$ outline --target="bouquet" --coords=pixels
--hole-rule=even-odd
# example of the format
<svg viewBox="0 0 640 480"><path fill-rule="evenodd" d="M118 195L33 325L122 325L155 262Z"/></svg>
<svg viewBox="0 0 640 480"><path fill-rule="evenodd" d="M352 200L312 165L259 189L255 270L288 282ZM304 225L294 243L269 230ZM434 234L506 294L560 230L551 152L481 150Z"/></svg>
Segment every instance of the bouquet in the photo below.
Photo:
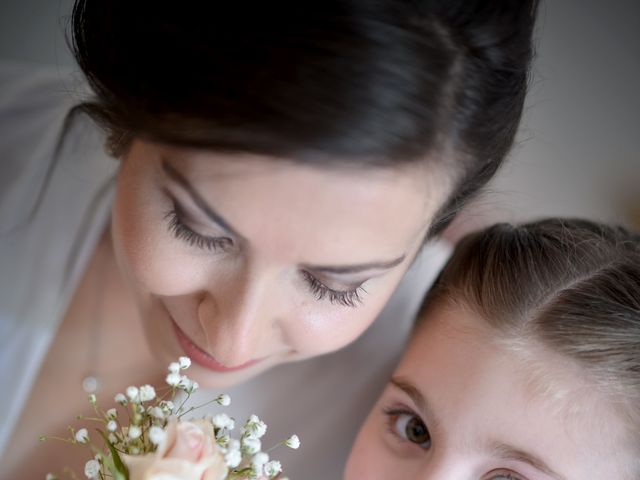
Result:
<svg viewBox="0 0 640 480"><path fill-rule="evenodd" d="M262 439L268 426L254 414L241 427L239 438L232 438L232 432L235 428L235 420L224 413L213 415L209 414L203 418L184 420L191 412L212 403L227 407L230 403L230 396L223 394L202 405L186 408L187 401L199 385L182 373L192 364L188 357L180 357L179 361L170 363L166 382L168 386L164 395L158 395L151 385L129 386L124 393L118 393L114 399L119 407L102 410L93 394L88 397L96 416L77 418L98 423L95 435L86 428L74 429L69 426L70 438L41 437L41 440L56 439L88 448L91 457L85 464L84 473L86 478L98 480L218 480L279 478L282 468L279 461L270 459L268 451L262 451ZM295 434L280 444L296 450L301 443ZM48 474L47 480L58 479L54 474Z"/></svg>

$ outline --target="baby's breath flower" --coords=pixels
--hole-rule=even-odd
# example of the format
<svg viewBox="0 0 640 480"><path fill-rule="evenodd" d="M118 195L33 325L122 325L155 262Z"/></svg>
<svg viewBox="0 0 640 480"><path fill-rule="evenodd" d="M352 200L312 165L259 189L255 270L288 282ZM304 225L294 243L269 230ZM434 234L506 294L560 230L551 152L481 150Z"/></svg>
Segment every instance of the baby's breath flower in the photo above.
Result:
<svg viewBox="0 0 640 480"><path fill-rule="evenodd" d="M86 443L89 441L89 437L88 432L86 428L80 428L75 434L75 440L80 443Z"/></svg>
<svg viewBox="0 0 640 480"><path fill-rule="evenodd" d="M95 405L97 401L95 394L90 394L88 397L90 404Z"/></svg>
<svg viewBox="0 0 640 480"><path fill-rule="evenodd" d="M168 367L169 372L172 373L179 373L180 368L180 364L177 362L171 362Z"/></svg>
<svg viewBox="0 0 640 480"><path fill-rule="evenodd" d="M164 429L160 427L156 426L152 426L149 430L149 438L152 443L157 446L161 445L166 439L167 435Z"/></svg>
<svg viewBox="0 0 640 480"><path fill-rule="evenodd" d="M152 386L147 384L140 387L139 393L140 399L141 402L145 402L153 400L156 396L156 394L155 390Z"/></svg>
<svg viewBox="0 0 640 480"><path fill-rule="evenodd" d="M51 473L47 473L45 480L58 480L58 477Z"/></svg>
<svg viewBox="0 0 640 480"><path fill-rule="evenodd" d="M139 390L137 387L133 386L129 386L126 390L126 394L130 401L133 402L138 402L139 400Z"/></svg>
<svg viewBox="0 0 640 480"><path fill-rule="evenodd" d="M229 395L225 394L220 394L215 400L219 405L224 406L229 406L231 402L231 399Z"/></svg>
<svg viewBox="0 0 640 480"><path fill-rule="evenodd" d="M166 377L165 379L166 383L172 387L176 387L180 384L181 380L180 374L176 373L169 373Z"/></svg>
<svg viewBox="0 0 640 480"><path fill-rule="evenodd" d="M243 428L243 435L247 436L251 436L257 438L261 438L266 433L267 429L267 425L262 421L255 415L251 415L249 419L245 424Z"/></svg>
<svg viewBox="0 0 640 480"><path fill-rule="evenodd" d="M221 429L232 430L235 428L235 423L234 419L228 416L227 414L221 413L222 414L217 414L212 417L211 421L213 425L217 428Z"/></svg>
<svg viewBox="0 0 640 480"><path fill-rule="evenodd" d="M234 468L238 466L241 462L242 460L242 455L240 451L241 450L229 450L225 455L225 459L226 465L230 468Z"/></svg>
<svg viewBox="0 0 640 480"><path fill-rule="evenodd" d="M93 459L86 462L84 470L85 476L90 479L97 479L100 472L100 466L99 462Z"/></svg>
<svg viewBox="0 0 640 480"><path fill-rule="evenodd" d="M199 387L199 384L195 381L190 381L189 385L185 387L185 389L186 393L191 394L195 392Z"/></svg>
<svg viewBox="0 0 640 480"><path fill-rule="evenodd" d="M106 427L109 432L114 432L117 430L118 426L117 422L113 420L111 420L107 423Z"/></svg>
<svg viewBox="0 0 640 480"><path fill-rule="evenodd" d="M225 430L220 430L216 436L216 443L221 446L221 447L226 448L229 443L230 439L230 437L229 433Z"/></svg>
<svg viewBox="0 0 640 480"><path fill-rule="evenodd" d="M141 427L135 426L137 425L133 425L129 427L127 434L130 439L135 439L139 438L142 432L140 428Z"/></svg>
<svg viewBox="0 0 640 480"><path fill-rule="evenodd" d="M121 405L126 406L128 402L124 394L120 393L119 393L115 395L114 400L117 403Z"/></svg>
<svg viewBox="0 0 640 480"><path fill-rule="evenodd" d="M180 358L179 356L179 364L181 369L188 369L191 365L191 360L190 358L185 356L181 356Z"/></svg>
<svg viewBox="0 0 640 480"><path fill-rule="evenodd" d="M108 409L105 413L106 418L110 420L113 420L117 418L117 410L114 408L110 408L112 409Z"/></svg>
<svg viewBox="0 0 640 480"><path fill-rule="evenodd" d="M288 439L283 443L288 447L292 449L298 449L300 445L300 441L298 436L294 434Z"/></svg>
<svg viewBox="0 0 640 480"><path fill-rule="evenodd" d="M118 440L117 436L112 433L110 433L108 437L109 442L112 444L116 444Z"/></svg>
<svg viewBox="0 0 640 480"><path fill-rule="evenodd" d="M263 468L264 473L267 477L272 478L282 471L282 467L280 462L276 460L273 460L266 463Z"/></svg>
<svg viewBox="0 0 640 480"><path fill-rule="evenodd" d="M161 420L165 418L165 414L161 407L157 407L159 406L155 406L148 409L148 411L149 415L153 417Z"/></svg>
<svg viewBox="0 0 640 480"><path fill-rule="evenodd" d="M140 449L136 446L130 446L129 449L129 454L133 455L137 455L140 453Z"/></svg>
<svg viewBox="0 0 640 480"><path fill-rule="evenodd" d="M243 437L241 441L241 450L245 453L249 455L255 454L261 450L261 442L258 438L252 437Z"/></svg>

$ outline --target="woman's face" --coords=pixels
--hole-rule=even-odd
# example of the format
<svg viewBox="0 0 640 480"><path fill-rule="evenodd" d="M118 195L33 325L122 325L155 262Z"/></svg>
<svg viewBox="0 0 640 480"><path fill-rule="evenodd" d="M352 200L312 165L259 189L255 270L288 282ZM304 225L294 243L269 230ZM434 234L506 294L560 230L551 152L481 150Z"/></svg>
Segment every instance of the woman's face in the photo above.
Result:
<svg viewBox="0 0 640 480"><path fill-rule="evenodd" d="M437 307L428 313L425 323L419 327L386 389L364 424L353 447L344 475L344 480L388 480L397 478L419 480L592 480L632 478L620 466L634 464L632 448L625 454L624 426L611 405L593 391L581 370L563 358L542 348L523 351L509 350L495 341L495 336L475 314L458 307Z"/></svg>
<svg viewBox="0 0 640 480"><path fill-rule="evenodd" d="M419 249L428 226L449 192L447 177L415 166L398 169L324 169L253 156L227 155L168 147L136 140L121 166L112 221L112 235L117 261L137 300L152 350L165 362L186 354L196 363L189 375L208 387L224 387L243 381L276 364L299 360L339 349L357 338L374 321Z"/></svg>

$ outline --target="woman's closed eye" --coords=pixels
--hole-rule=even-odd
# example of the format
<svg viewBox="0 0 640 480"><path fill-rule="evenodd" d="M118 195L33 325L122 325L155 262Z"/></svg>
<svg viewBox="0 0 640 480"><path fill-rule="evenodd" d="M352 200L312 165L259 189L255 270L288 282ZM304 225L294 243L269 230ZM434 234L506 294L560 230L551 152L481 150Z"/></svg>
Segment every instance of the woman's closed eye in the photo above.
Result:
<svg viewBox="0 0 640 480"><path fill-rule="evenodd" d="M362 301L360 296L360 292L366 292L361 284L354 288L346 290L337 290L329 287L323 283L306 270L302 270L302 274L309 287L312 294L320 301L324 299L328 299L332 303L350 307L357 307Z"/></svg>
<svg viewBox="0 0 640 480"><path fill-rule="evenodd" d="M183 221L181 213L176 206L164 216L168 224L168 229L177 239L181 240L194 247L211 252L228 251L233 245L233 240L228 237L215 237L201 234L196 232Z"/></svg>
<svg viewBox="0 0 640 480"><path fill-rule="evenodd" d="M431 435L425 423L420 417L410 410L406 409L400 409L390 408L383 411L387 415L389 431L402 442L408 442L416 445L424 449L429 449L431 446Z"/></svg>

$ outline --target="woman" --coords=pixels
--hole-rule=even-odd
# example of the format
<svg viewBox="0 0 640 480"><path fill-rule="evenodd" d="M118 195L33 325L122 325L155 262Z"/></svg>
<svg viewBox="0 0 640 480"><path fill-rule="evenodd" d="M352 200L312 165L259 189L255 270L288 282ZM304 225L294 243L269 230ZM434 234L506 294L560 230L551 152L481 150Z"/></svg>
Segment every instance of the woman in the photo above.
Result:
<svg viewBox="0 0 640 480"><path fill-rule="evenodd" d="M182 11L145 2L97 2L77 1L73 16L74 54L94 94L71 112L56 152L38 130L10 138L4 150L15 152L16 137L34 158L25 176L41 187L25 192L24 181L16 182L7 204L24 210L7 231L1 271L13 273L22 289L7 289L5 319L24 368L11 385L18 394L6 403L9 420L2 436L16 428L6 455L8 471L24 477L30 438L66 428L61 422L83 407L68 402L55 406L55 420L42 413L40 398L62 398L84 379L85 387L107 397L127 383L140 383L158 366L186 352L196 364L191 375L203 386L219 388L239 385L240 398L262 406L272 425L280 422L270 411L289 417L280 424L300 432L303 417L322 455L306 455L304 478L327 477L326 464L342 457L351 435L348 409L314 425L306 420L312 400L326 402L327 390L338 388L351 403L377 382L365 378L372 348L382 349L381 366L391 359L406 331L408 313L396 310L384 325L392 335L371 333L364 355L357 350L265 373L272 367L335 351L358 338L376 318L426 241L439 234L461 207L493 175L510 148L521 114L530 59L535 2L405 2L323 1L293 5L251 4L196 5ZM72 144L88 127L80 112L86 113L104 129L109 153L119 160L113 203L98 179L109 178L109 168L96 158L100 176L92 176L85 162L76 169L70 159L85 159L96 147ZM63 461L53 446L41 466ZM283 405L282 397L294 394L301 411ZM20 83L31 99L45 89ZM47 304L36 292L57 286ZM56 222L71 222L63 239ZM21 104L18 94L10 96L9 107ZM363 384L348 380L355 373ZM82 188L94 192L79 198Z"/></svg>

